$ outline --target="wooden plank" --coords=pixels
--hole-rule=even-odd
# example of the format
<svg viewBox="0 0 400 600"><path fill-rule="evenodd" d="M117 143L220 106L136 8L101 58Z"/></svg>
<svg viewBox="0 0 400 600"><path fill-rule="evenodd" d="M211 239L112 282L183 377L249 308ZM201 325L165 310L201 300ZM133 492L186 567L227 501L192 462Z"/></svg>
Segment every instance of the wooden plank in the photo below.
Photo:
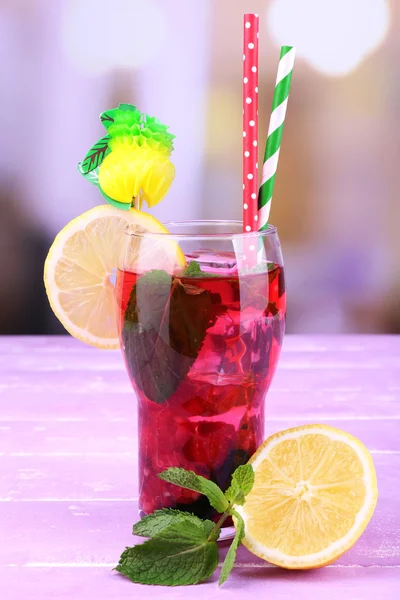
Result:
<svg viewBox="0 0 400 600"><path fill-rule="evenodd" d="M112 421L131 421L134 417L133 413L136 409L136 398L130 386L125 390L125 383L118 382L111 391L83 390L44 389L40 386L34 387L30 382L0 391L0 427L16 421L31 421L42 423L51 421L58 422L91 422L103 418ZM393 418L400 419L400 391L383 387L372 391L361 390L338 385L323 389L314 388L307 390L294 388L294 378L290 373L287 378L293 389L278 389L273 385L266 399L267 415L271 418L286 418L287 415L319 419L335 417L342 420L359 419L376 419ZM92 382L92 387L96 388L96 382Z"/></svg>
<svg viewBox="0 0 400 600"><path fill-rule="evenodd" d="M7 540L7 547L0 550L0 565L4 567L11 564L20 566L36 564L58 563L90 565L100 563L114 564L125 547L141 541L131 535L132 526L138 519L137 500L122 502L112 500L108 502L74 501L46 502L8 502L0 503L0 518L2 525L2 534ZM397 506L392 498L380 497L379 506L365 533L353 548L334 564L343 566L357 565L365 567L376 566L400 566L400 528ZM240 547L237 562L245 564L264 565L264 561L253 555L244 547ZM226 548L222 548L220 556L225 557Z"/></svg>
<svg viewBox="0 0 400 600"><path fill-rule="evenodd" d="M137 475L137 455L111 455L107 453L100 454L63 456L52 455L40 456L34 455L28 456L24 455L0 458L0 501L8 502L15 501L76 499L89 500L103 499L107 500L136 498L138 494ZM373 454L380 490L380 498L389 497L400 502L400 492L398 484L400 480L400 454Z"/></svg>
<svg viewBox="0 0 400 600"><path fill-rule="evenodd" d="M308 600L312 598L328 600L365 600L369 598L376 600L395 600L399 597L400 581L399 569L374 567L370 568L360 568L330 567L314 572L286 572L266 565L261 568L235 568L229 580L220 590L217 585L218 570L208 582L197 586L172 588L149 586L140 586L133 584L107 567L74 568L69 566L48 568L44 567L17 569L13 567L0 570L0 597L9 600L56 598L60 600L131 600L135 598L152 599L187 600L188 596L194 600L215 600L219 599L246 600L254 595L273 600Z"/></svg>
<svg viewBox="0 0 400 600"><path fill-rule="evenodd" d="M39 422L25 421L0 424L1 449L0 456L0 464L8 457L28 457L35 454L39 457L69 455L73 456L108 455L136 455L137 425L136 416L133 409L131 419L123 421L109 421L105 419L75 421ZM265 435L268 436L283 429L317 421L345 430L359 438L375 454L386 452L400 452L400 419L390 418L372 420L362 419L336 419L335 415L322 417L296 415L277 418L269 415L267 409L267 414ZM214 417L213 421L218 421L220 417Z"/></svg>

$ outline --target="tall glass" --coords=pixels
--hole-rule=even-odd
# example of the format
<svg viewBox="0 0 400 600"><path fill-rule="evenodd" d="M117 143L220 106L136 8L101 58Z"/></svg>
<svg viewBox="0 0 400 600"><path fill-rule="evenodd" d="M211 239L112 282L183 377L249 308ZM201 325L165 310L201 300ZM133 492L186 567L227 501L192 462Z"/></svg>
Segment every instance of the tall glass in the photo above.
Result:
<svg viewBox="0 0 400 600"><path fill-rule="evenodd" d="M284 333L286 299L282 255L276 227L270 226L263 232L242 234L242 223L233 221L167 222L169 234L151 233L127 229L117 275L117 296L121 345L125 362L138 402L139 469L140 509L146 514L165 507L187 510L204 518L216 516L205 497L163 481L156 475L170 466L184 467L216 482L223 490L227 488L234 470L249 459L263 440L265 398L278 362ZM184 272L185 257L190 268Z"/></svg>

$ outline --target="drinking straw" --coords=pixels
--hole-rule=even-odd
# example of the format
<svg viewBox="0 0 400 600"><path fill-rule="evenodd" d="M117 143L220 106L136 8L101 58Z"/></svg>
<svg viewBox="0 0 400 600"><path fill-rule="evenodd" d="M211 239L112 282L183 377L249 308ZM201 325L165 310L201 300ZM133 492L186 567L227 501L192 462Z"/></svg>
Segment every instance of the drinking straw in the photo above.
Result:
<svg viewBox="0 0 400 600"><path fill-rule="evenodd" d="M258 207L257 202L258 180L258 56L259 18L257 14L244 14L243 50L243 158L243 224L244 232L257 231L258 227Z"/></svg>
<svg viewBox="0 0 400 600"><path fill-rule="evenodd" d="M272 199L282 137L289 93L295 57L295 48L291 46L282 46L272 105L272 109L264 157L261 182L258 197L258 220L259 230L264 230L267 228Z"/></svg>

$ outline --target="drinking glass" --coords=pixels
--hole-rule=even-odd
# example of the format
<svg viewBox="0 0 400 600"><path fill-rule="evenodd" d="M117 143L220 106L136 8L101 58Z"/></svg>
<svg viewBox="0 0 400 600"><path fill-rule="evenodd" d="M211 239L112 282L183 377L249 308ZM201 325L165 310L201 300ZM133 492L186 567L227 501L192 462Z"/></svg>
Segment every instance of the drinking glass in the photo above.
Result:
<svg viewBox="0 0 400 600"><path fill-rule="evenodd" d="M116 290L121 348L138 404L139 480L139 505L142 515L166 507L189 511L203 518L217 518L206 497L161 480L157 475L169 467L183 467L212 480L224 490L229 486L232 473L240 465L245 464L263 440L265 399L279 359L285 326L286 299L282 253L276 228L270 224L265 231L243 234L241 221L193 221L165 223L169 233L153 233L127 227L119 260Z"/></svg>

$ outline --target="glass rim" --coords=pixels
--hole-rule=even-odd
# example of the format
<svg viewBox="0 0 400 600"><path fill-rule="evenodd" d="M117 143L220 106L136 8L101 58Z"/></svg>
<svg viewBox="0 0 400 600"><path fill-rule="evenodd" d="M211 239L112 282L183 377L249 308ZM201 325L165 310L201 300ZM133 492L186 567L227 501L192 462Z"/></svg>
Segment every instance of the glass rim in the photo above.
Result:
<svg viewBox="0 0 400 600"><path fill-rule="evenodd" d="M249 239L263 236L274 235L277 233L277 227L269 223L266 229L261 231L245 232L244 231L236 232L231 231L220 233L171 233L170 231L164 232L151 232L138 229L134 230L132 225L127 225L124 229L124 233L129 236L142 238L151 237L178 239L188 239L201 240L208 239L212 240L225 239L233 239L244 238ZM243 222L239 220L175 220L161 223L167 228L179 226L183 227L198 226L227 226L243 228Z"/></svg>

